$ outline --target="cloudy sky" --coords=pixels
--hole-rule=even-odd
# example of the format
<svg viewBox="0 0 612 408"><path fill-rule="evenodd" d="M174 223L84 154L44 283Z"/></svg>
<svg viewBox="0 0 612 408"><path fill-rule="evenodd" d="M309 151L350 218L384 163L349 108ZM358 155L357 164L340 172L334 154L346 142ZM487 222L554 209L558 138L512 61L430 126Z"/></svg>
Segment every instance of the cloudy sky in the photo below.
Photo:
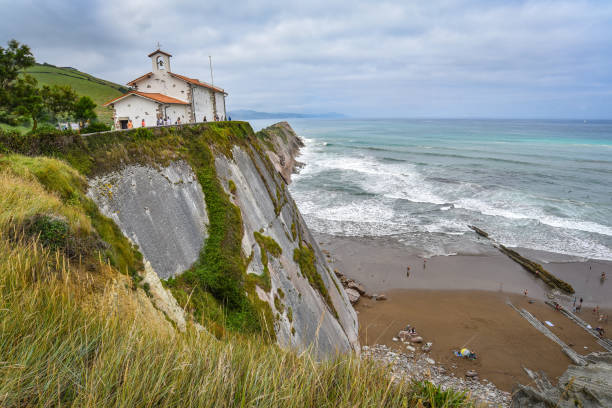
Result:
<svg viewBox="0 0 612 408"><path fill-rule="evenodd" d="M151 70L147 56L160 41L163 49L173 54L172 71L209 81L208 54L213 56L215 83L229 91L228 108L301 112L338 112L357 117L439 117L612 118L612 1L499 1L493 0L391 1L327 0L291 1L114 0L92 1L49 0L0 0L0 40L5 44L11 37L31 46L38 61L72 67L123 84Z"/></svg>

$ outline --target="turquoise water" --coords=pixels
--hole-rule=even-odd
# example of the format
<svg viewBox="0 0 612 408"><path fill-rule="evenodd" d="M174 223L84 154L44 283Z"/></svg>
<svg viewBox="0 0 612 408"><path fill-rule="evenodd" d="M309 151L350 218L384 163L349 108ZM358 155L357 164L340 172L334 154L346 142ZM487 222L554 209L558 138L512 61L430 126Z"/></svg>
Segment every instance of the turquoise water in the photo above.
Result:
<svg viewBox="0 0 612 408"><path fill-rule="evenodd" d="M489 120L332 120L301 119L289 121L298 134L307 140L300 160L306 164L289 188L310 227L316 231L345 236L386 236L395 238L424 255L476 253L481 249L467 225L474 224L489 232L493 238L506 245L599 259L612 259L612 122ZM253 127L259 128L274 121L252 121Z"/></svg>

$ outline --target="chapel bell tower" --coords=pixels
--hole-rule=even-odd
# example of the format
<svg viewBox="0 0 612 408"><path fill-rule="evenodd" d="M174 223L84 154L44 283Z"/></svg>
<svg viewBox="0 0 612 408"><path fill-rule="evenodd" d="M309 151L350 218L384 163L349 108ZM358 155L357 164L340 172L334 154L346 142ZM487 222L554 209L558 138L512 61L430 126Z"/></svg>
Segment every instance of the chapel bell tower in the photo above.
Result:
<svg viewBox="0 0 612 408"><path fill-rule="evenodd" d="M170 72L170 59L172 55L161 50L160 51L159 46L157 50L148 55L152 61L152 72Z"/></svg>

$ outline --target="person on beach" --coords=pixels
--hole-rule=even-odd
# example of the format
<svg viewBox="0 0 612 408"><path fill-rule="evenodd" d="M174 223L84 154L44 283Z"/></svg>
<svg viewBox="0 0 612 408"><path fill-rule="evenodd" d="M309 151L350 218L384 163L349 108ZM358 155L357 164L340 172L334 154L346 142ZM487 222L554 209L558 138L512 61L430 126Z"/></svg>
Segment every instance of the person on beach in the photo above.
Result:
<svg viewBox="0 0 612 408"><path fill-rule="evenodd" d="M603 273L602 271L601 276L600 278L602 282L605 281L606 277L606 273L604 271Z"/></svg>
<svg viewBox="0 0 612 408"><path fill-rule="evenodd" d="M423 269L426 269L426 261L427 261L424 257L423 262Z"/></svg>
<svg viewBox="0 0 612 408"><path fill-rule="evenodd" d="M528 296L528 291L526 288L524 291L524 296Z"/></svg>
<svg viewBox="0 0 612 408"><path fill-rule="evenodd" d="M406 273L407 279L410 275L410 266L407 266L407 271Z"/></svg>

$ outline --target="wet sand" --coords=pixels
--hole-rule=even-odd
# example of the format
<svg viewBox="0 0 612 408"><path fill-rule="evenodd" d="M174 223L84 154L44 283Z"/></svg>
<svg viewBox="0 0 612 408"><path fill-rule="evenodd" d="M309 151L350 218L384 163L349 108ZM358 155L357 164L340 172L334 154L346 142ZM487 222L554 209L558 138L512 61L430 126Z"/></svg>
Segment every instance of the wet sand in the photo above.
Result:
<svg viewBox="0 0 612 408"><path fill-rule="evenodd" d="M553 381L562 374L571 362L558 345L539 332L505 302L509 300L516 306L528 310L541 321L548 320L554 324L551 331L580 354L603 350L589 334L561 314L539 301L529 305L526 297L519 295L480 291L393 290L386 293L388 301L377 301L362 298L356 308L359 313L360 329L360 340L362 345L383 344L405 352L407 348L400 342L392 342L393 337L408 324L413 325L426 342L433 342L430 357L457 376L464 376L467 370L474 369L479 373L481 379L487 379L503 390L510 392L516 383L529 384L531 381L522 368L523 366L533 370L543 370ZM466 360L455 357L451 351L466 347L478 354L477 360Z"/></svg>
<svg viewBox="0 0 612 408"><path fill-rule="evenodd" d="M400 289L481 290L522 294L526 288L530 296L543 300L549 287L506 256L491 246L489 250L481 255L466 255L438 256L427 259L424 266L424 259L411 253L400 243L392 239L378 238L345 238L326 235L317 235L322 248L328 250L332 255L332 266L349 277L363 283L370 292L377 292ZM596 306L612 308L612 262L606 261L589 260L582 262L571 261L544 263L544 268L572 285L578 298L583 297L586 306ZM535 261L540 261L549 254L539 252L516 249ZM607 271L609 278L602 284L600 280L601 271ZM408 265L411 273L407 276Z"/></svg>
<svg viewBox="0 0 612 408"><path fill-rule="evenodd" d="M329 251L332 266L350 278L362 283L369 293L385 293L389 300L376 302L363 297L356 306L359 316L361 345L383 344L401 349L403 345L391 340L407 323L415 326L426 342L433 342L431 358L459 376L463 376L468 369L478 370L481 379L487 379L503 390L510 391L517 382L528 385L531 381L521 367L544 371L554 382L572 362L562 352L560 347L534 328L506 303L507 299L529 311L542 321L548 320L556 325L550 330L581 354L602 350L594 338L574 323L543 303L549 287L494 248L480 255L440 256L425 260L408 252L402 244L391 239L343 238L319 235L318 239L323 249ZM612 263L597 261L576 262L562 258L562 262L545 263L544 267L573 285L579 297L584 297L585 303L581 317L593 325L602 325L609 337L612 325L599 323L591 310L594 305L606 306L603 312L612 313L612 285L608 279L602 286L599 280L600 271L610 267ZM480 356L476 361L466 361L453 356L452 351L467 346ZM525 255L536 261L546 260L545 255L532 252ZM529 297L523 295L524 289L528 289ZM527 299L536 300L533 304L528 304ZM407 265L411 269L407 277Z"/></svg>

